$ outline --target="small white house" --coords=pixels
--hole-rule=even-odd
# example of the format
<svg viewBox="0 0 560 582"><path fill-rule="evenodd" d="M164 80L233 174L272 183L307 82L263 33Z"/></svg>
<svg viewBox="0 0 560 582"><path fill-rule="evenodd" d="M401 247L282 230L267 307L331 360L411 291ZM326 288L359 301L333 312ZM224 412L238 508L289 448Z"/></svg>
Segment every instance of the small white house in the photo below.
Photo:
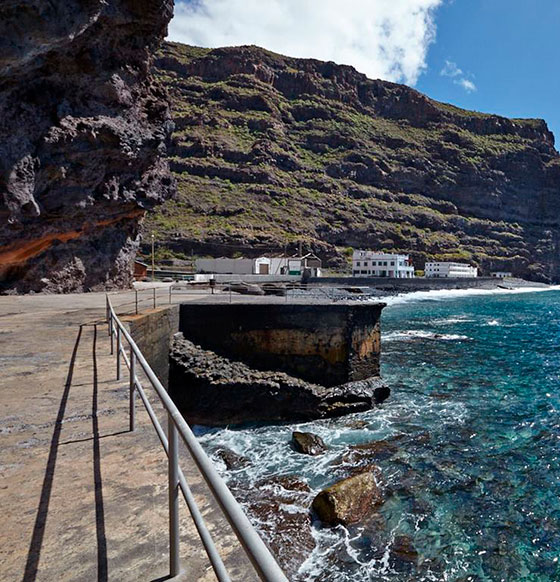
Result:
<svg viewBox="0 0 560 582"><path fill-rule="evenodd" d="M464 263L450 262L427 262L425 265L425 277L429 277L436 278L440 277L455 278L472 278L478 276L477 268Z"/></svg>
<svg viewBox="0 0 560 582"><path fill-rule="evenodd" d="M414 267L408 255L381 253L377 253L373 251L358 250L354 250L352 261L352 272L354 277L364 277L362 276L375 277L414 278Z"/></svg>
<svg viewBox="0 0 560 582"><path fill-rule="evenodd" d="M498 271L494 272L492 272L491 275L492 277L501 278L512 277L512 272Z"/></svg>

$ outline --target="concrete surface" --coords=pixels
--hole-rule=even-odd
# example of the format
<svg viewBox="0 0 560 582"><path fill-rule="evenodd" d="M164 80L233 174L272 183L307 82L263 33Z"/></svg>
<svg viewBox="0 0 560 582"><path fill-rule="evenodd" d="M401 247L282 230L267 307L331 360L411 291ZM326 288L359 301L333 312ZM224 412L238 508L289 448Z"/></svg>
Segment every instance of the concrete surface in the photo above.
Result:
<svg viewBox="0 0 560 582"><path fill-rule="evenodd" d="M0 296L0 477L0 579L7 581L163 581L168 571L167 459L138 397L137 401L137 431L128 433L127 374L124 370L123 381L115 382L115 359L109 355L109 343L104 318L104 294ZM195 474L187 454L183 454L181 465L212 531L221 534L218 546L233 579L245 582L257 579L224 520L208 497L206 488ZM181 500L181 558L185 571L180 580L205 581L215 580L185 505ZM119 312L131 311L134 294L113 294L114 305L126 304Z"/></svg>

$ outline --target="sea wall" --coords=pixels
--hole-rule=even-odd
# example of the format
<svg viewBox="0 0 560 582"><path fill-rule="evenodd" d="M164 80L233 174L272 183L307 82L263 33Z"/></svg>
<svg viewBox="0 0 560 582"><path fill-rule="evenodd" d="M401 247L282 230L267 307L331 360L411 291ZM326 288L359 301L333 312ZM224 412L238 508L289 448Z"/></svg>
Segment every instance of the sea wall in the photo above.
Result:
<svg viewBox="0 0 560 582"><path fill-rule="evenodd" d="M333 386L379 375L380 335L379 320L384 304L275 304L251 303L220 305L188 303L180 306L179 330L191 341L228 358L237 359L259 370L276 370L324 386Z"/></svg>
<svg viewBox="0 0 560 582"><path fill-rule="evenodd" d="M121 319L128 328L129 332L150 365L164 386L168 387L169 373L169 356L172 337L178 331L179 323L179 305L171 305L149 310L136 315L122 316Z"/></svg>
<svg viewBox="0 0 560 582"><path fill-rule="evenodd" d="M383 290L390 290L406 292L415 291L448 289L493 288L504 281L499 278L490 277L462 278L427 278L421 277L408 279L376 277L321 277L319 278L311 278L307 283L315 285L343 287L348 286L358 286L371 287Z"/></svg>

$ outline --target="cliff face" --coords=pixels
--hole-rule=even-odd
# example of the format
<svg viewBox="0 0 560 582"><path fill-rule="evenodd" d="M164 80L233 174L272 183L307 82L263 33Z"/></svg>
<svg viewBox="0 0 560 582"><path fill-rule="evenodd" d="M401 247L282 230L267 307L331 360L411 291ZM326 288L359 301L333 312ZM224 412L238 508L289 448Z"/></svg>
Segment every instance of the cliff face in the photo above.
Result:
<svg viewBox="0 0 560 582"><path fill-rule="evenodd" d="M55 0L50 2L9 0L0 4L0 203L0 290L75 291L128 286L131 280L131 265L138 243L139 223L145 211L169 197L174 185L165 156L165 143L172 128L165 91L148 73L151 56L163 38L173 9L173 0Z"/></svg>
<svg viewBox="0 0 560 582"><path fill-rule="evenodd" d="M172 101L172 115L176 125L171 150L171 167L177 179L179 196L148 216L148 227L157 231L161 247L178 257L194 252L230 255L238 251L245 254L296 249L299 242L321 254L331 267L345 267L348 246L411 253L419 269L429 259L470 261L486 272L500 269L537 280L560 280L559 244L560 190L560 157L554 147L554 138L543 120L511 119L468 111L435 101L406 86L366 78L351 67L317 61L283 57L255 47L244 47L209 50L167 43L156 60L159 78L168 86Z"/></svg>

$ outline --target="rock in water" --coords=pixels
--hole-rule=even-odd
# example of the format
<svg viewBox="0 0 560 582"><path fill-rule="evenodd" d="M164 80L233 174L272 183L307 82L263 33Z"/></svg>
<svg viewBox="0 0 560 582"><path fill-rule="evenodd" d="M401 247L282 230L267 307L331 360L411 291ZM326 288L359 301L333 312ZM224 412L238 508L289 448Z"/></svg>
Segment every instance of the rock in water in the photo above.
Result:
<svg viewBox="0 0 560 582"><path fill-rule="evenodd" d="M0 3L0 149L0 290L68 292L128 287L132 280L132 263L138 244L139 225L146 210L170 197L175 187L165 157L167 139L172 129L166 91L149 73L152 55L165 35L173 9L173 0L14 0Z"/></svg>
<svg viewBox="0 0 560 582"><path fill-rule="evenodd" d="M315 434L314 433L294 431L292 434L292 443L294 447L298 452L310 455L318 455L327 450L327 447L322 438Z"/></svg>
<svg viewBox="0 0 560 582"><path fill-rule="evenodd" d="M340 481L320 492L313 501L312 509L323 523L330 525L347 525L361 521L369 515L383 500L382 492L377 484L372 471L366 471Z"/></svg>

